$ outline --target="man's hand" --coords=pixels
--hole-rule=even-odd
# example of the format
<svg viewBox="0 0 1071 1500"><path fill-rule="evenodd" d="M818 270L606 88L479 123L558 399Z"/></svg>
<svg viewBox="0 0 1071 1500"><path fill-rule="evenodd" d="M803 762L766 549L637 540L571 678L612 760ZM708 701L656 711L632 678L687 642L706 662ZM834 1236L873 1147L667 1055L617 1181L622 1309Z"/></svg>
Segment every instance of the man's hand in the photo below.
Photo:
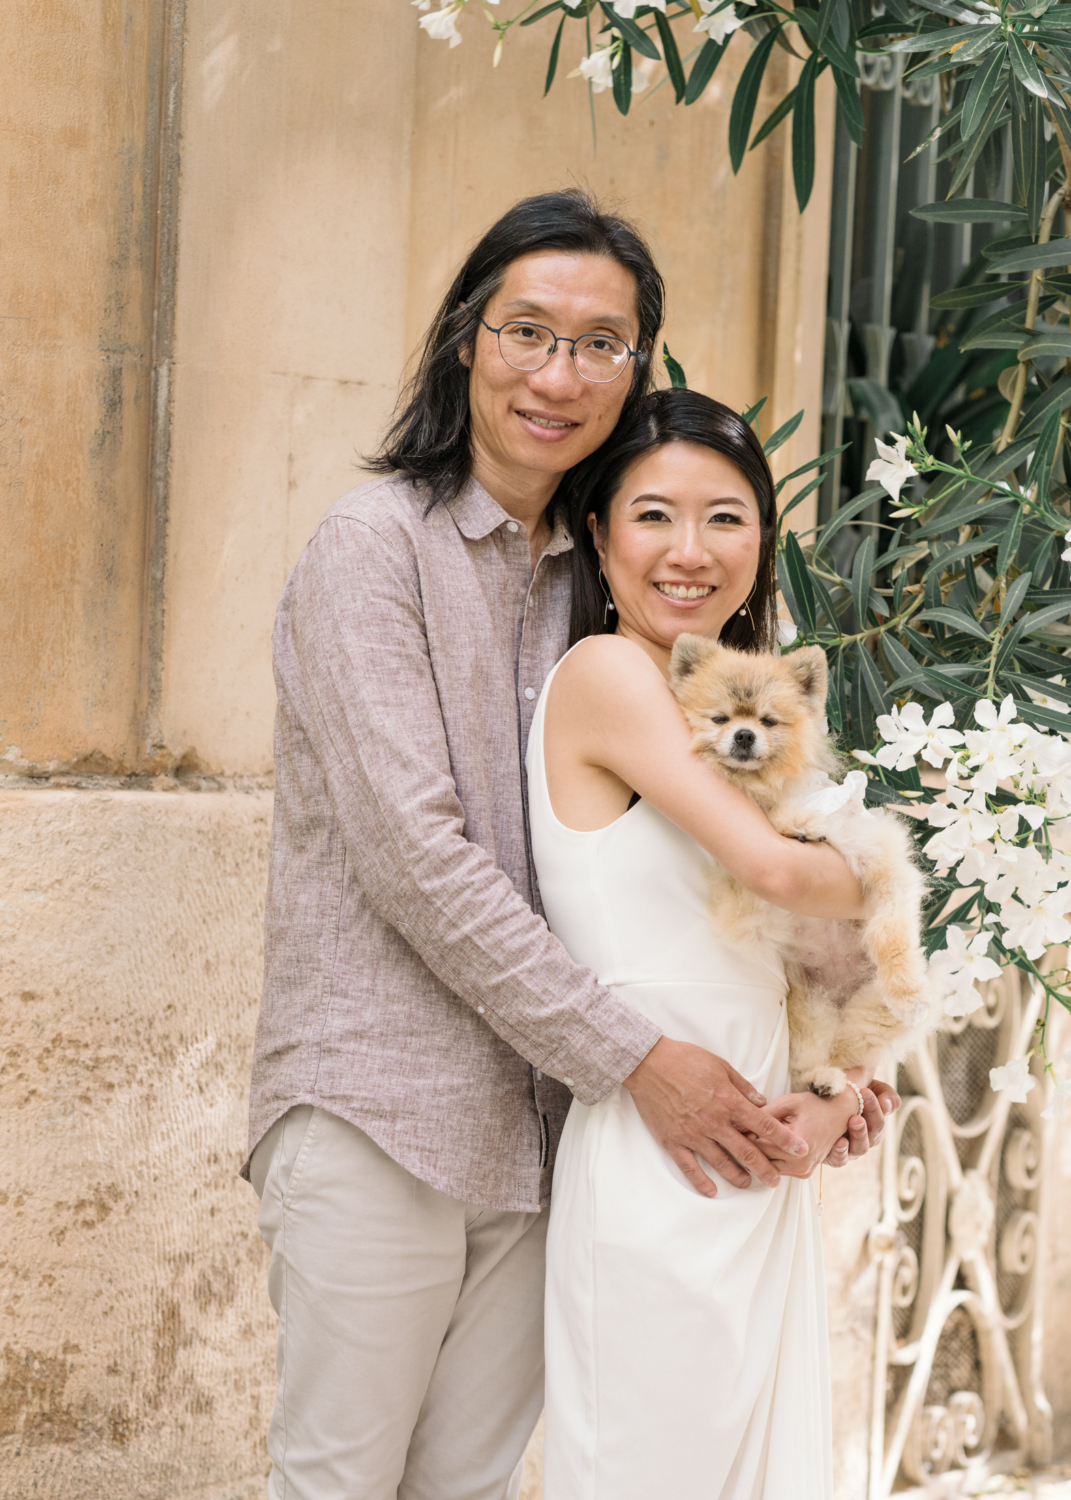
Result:
<svg viewBox="0 0 1071 1500"><path fill-rule="evenodd" d="M718 1189L700 1165L697 1157L738 1187L749 1187L752 1174L766 1185L775 1187L781 1175L764 1154L765 1146L791 1156L807 1156L808 1142L763 1110L765 1099L731 1065L700 1047L662 1037L624 1082L647 1128L673 1159L692 1186L702 1195L713 1199Z"/></svg>
<svg viewBox="0 0 1071 1500"><path fill-rule="evenodd" d="M847 1136L841 1137L827 1156L826 1163L832 1167L842 1167L851 1158L865 1155L869 1149L881 1144L887 1116L900 1107L901 1098L893 1087L878 1080L873 1080L870 1085L861 1088L864 1104L863 1116L856 1114L849 1122Z"/></svg>

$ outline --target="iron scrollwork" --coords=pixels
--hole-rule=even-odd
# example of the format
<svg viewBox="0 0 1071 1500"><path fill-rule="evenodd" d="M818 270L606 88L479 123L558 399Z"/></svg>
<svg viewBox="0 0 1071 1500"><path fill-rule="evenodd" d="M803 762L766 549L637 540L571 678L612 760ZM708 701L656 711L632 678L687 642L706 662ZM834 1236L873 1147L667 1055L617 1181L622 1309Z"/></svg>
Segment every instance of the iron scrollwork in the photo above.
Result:
<svg viewBox="0 0 1071 1500"><path fill-rule="evenodd" d="M1041 994L1018 970L1010 969L981 989L984 1005L971 1016L949 1021L901 1072L903 1103L882 1149L882 1218L871 1233L871 1251L880 1264L868 1500L880 1500L957 1471L976 1479L995 1462L1045 1464L1051 1456L1051 1412L1040 1382L1041 1295L1039 1245L1044 1183L1044 1076L1021 1105L989 1089L989 1069L1029 1051Z"/></svg>

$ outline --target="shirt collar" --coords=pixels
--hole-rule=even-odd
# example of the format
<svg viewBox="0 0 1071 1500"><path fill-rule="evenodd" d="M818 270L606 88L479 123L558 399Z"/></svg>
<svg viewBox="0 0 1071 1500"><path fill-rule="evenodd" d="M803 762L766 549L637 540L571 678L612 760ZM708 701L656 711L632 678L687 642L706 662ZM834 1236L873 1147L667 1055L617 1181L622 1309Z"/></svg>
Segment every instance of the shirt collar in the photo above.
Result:
<svg viewBox="0 0 1071 1500"><path fill-rule="evenodd" d="M572 550L574 546L574 540L563 518L559 515L555 522L551 539L544 551L543 556L551 556Z"/></svg>
<svg viewBox="0 0 1071 1500"><path fill-rule="evenodd" d="M483 539L511 519L502 508L471 475L455 498L447 502L447 507L459 530L469 540Z"/></svg>
<svg viewBox="0 0 1071 1500"><path fill-rule="evenodd" d="M447 502L447 508L463 536L470 540L483 539L499 528L508 524L512 519L478 482L470 476L456 498ZM560 515L556 520L550 541L542 555L555 555L573 549L573 538Z"/></svg>

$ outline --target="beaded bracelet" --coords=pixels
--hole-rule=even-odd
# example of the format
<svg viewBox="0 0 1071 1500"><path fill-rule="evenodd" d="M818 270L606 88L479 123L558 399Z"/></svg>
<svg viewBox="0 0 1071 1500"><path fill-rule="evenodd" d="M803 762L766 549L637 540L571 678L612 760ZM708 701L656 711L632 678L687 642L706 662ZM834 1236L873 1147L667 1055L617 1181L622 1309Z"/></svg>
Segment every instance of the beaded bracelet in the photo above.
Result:
<svg viewBox="0 0 1071 1500"><path fill-rule="evenodd" d="M864 1103L861 1090L855 1083L850 1080L846 1080L847 1087L851 1088L855 1094L858 1104L858 1113L861 1117L864 1112Z"/></svg>

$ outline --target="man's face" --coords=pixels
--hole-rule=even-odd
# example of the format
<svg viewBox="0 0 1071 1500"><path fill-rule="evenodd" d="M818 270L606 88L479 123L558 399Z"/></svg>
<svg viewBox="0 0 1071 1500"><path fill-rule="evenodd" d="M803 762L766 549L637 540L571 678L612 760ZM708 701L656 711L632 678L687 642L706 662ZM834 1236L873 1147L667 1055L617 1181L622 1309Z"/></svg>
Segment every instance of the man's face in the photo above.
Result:
<svg viewBox="0 0 1071 1500"><path fill-rule="evenodd" d="M470 367L469 393L475 470L507 482L535 473L552 477L561 474L599 447L614 427L635 377L635 361L630 359L618 379L603 384L586 381L576 369L567 344L559 344L551 360L536 371L513 370L502 358L497 337L480 325L472 352L464 360ZM484 321L495 329L512 320L530 320L570 339L599 333L623 340L635 350L639 334L635 277L611 258L585 253L547 251L524 255L510 264L503 282L484 311Z"/></svg>

